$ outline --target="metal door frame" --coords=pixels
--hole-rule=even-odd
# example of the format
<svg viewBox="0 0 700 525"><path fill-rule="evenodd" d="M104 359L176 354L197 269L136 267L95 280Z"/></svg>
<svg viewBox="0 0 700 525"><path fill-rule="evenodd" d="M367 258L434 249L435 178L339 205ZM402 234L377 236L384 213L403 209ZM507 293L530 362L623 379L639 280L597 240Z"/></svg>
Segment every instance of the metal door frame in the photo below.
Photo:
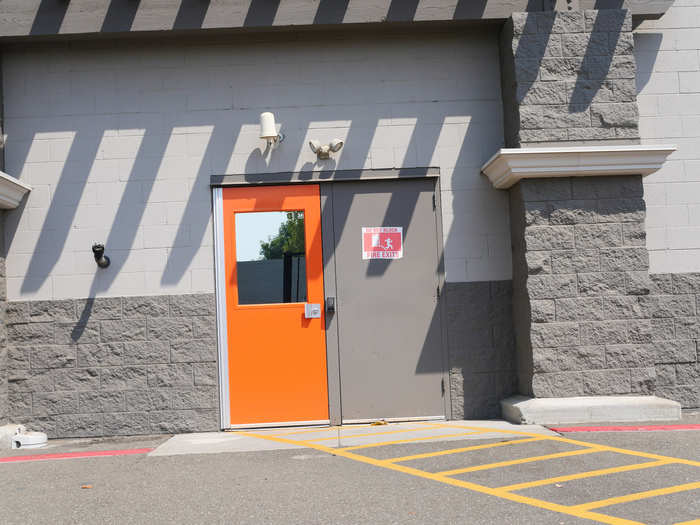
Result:
<svg viewBox="0 0 700 525"><path fill-rule="evenodd" d="M435 178L435 208L438 272L438 284L440 291L439 305L441 322L442 379L446 387L443 399L445 419L452 419L452 409L448 359L448 348L446 315L444 257L440 177L439 167L418 168L341 170L323 172L294 172L222 175L211 175L213 225L214 235L214 260L220 408L220 429L250 428L250 425L231 425L230 418L225 260L225 252L223 222L223 188L228 186L304 184L314 183L320 185L322 243L324 276L324 299L330 296L336 297L336 279L332 213L322 213L329 198L332 207L332 182L367 180L393 180L423 178ZM330 421L283 422L256 426L261 428L265 426L309 426L329 424L342 425L338 325L336 313L331 316L326 313L326 353L329 413ZM396 418L397 421L415 420L418 418Z"/></svg>
<svg viewBox="0 0 700 525"><path fill-rule="evenodd" d="M226 295L225 254L223 215L223 187L218 187L212 188L213 207L215 284L216 313L217 335L220 408L220 428L225 429L230 428L230 411L228 353L227 318Z"/></svg>
<svg viewBox="0 0 700 525"><path fill-rule="evenodd" d="M216 309L218 369L220 406L220 429L268 428L275 427L330 425L330 419L314 420L278 421L267 423L253 423L231 424L231 412L229 360L227 298L226 249L224 222L224 212L223 187L212 187L212 201L214 236L215 266L215 299ZM319 203L320 201L320 187L319 189Z"/></svg>

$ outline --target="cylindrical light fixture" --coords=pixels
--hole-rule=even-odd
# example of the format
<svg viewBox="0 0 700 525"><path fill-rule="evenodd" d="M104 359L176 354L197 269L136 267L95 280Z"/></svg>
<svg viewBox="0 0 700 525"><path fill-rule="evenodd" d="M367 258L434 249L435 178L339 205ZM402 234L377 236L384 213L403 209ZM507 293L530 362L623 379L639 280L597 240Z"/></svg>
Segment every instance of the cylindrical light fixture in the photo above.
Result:
<svg viewBox="0 0 700 525"><path fill-rule="evenodd" d="M273 113L269 112L264 112L260 114L260 138L267 141L268 145L282 141L284 137L282 134L277 132L275 120Z"/></svg>

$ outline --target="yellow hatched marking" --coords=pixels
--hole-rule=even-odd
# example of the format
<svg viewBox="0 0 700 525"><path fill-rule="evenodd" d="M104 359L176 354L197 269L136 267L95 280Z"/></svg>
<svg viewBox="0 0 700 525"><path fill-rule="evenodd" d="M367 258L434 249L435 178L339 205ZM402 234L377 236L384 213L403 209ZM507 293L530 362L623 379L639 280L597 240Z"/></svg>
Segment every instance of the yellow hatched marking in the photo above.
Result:
<svg viewBox="0 0 700 525"><path fill-rule="evenodd" d="M299 431L288 432L280 434L270 434L271 436L280 437L301 434L305 434L325 432L338 430L341 428L336 426L337 427L329 427Z"/></svg>
<svg viewBox="0 0 700 525"><path fill-rule="evenodd" d="M510 466L551 459L574 456L599 452L601 451L591 446L590 448L556 453L545 455L535 456L513 460L492 463L445 471L439 472L440 475L449 476L464 473L485 470Z"/></svg>
<svg viewBox="0 0 700 525"><path fill-rule="evenodd" d="M364 463L447 484L502 498L511 501L525 504L543 509L611 525L643 525L642 523L588 511L574 509L570 507L509 492L453 478L446 477L439 474L431 473L391 462L386 460L380 460L350 452L344 449L335 449L317 443L305 442L246 432L240 432L244 435L289 444L303 444L307 447Z"/></svg>
<svg viewBox="0 0 700 525"><path fill-rule="evenodd" d="M382 435L402 433L415 432L419 432L434 429L438 429L442 427L439 427L424 426L420 428L405 429L389 431L371 433L359 434L353 434L345 435L341 434L339 437L342 439L352 438L367 437ZM312 442L332 440L338 439L338 436L334 436L332 437L314 438L307 440Z"/></svg>
<svg viewBox="0 0 700 525"><path fill-rule="evenodd" d="M341 448L340 450L352 450L392 445L399 444L410 443L418 441L425 441L437 439L472 435L479 434L479 432L461 432L454 434L447 434L431 436L428 437L414 438L399 440L358 445Z"/></svg>
<svg viewBox="0 0 700 525"><path fill-rule="evenodd" d="M669 461L652 461L650 462L595 470L566 475L505 486L498 487L499 489L507 491L514 491L557 483L599 476L648 468L671 464Z"/></svg>
<svg viewBox="0 0 700 525"><path fill-rule="evenodd" d="M510 430L491 430L491 432L506 433L524 436L536 436L548 440L561 442L586 447L594 446L600 450L635 456L657 460L663 460L676 463L700 467L700 461L695 461L681 458L677 458L656 454L631 450L599 444L594 444L577 440L555 436L545 435L529 432ZM434 424L448 428L479 429L483 431L484 427L476 427L457 425L440 425L434 422Z"/></svg>
<svg viewBox="0 0 700 525"><path fill-rule="evenodd" d="M324 432L339 430L342 427L338 426L327 427L329 426L321 428L321 427L314 429L309 429L287 432L280 434L270 434L271 436L276 437L280 437L299 434L306 434ZM368 424L363 426L369 426ZM359 428L358 426L354 428Z"/></svg>
<svg viewBox="0 0 700 525"><path fill-rule="evenodd" d="M581 510L586 511L592 509L623 503L664 495L698 489L700 488L700 482L694 482L685 484L645 491L596 501L570 507L574 510Z"/></svg>
<svg viewBox="0 0 700 525"><path fill-rule="evenodd" d="M545 439L547 437L536 437L534 438L521 439L517 440L503 441L496 443L485 444L466 447L419 454L413 455L386 459L386 461L395 463L413 460L440 456L465 452L509 445L537 441Z"/></svg>

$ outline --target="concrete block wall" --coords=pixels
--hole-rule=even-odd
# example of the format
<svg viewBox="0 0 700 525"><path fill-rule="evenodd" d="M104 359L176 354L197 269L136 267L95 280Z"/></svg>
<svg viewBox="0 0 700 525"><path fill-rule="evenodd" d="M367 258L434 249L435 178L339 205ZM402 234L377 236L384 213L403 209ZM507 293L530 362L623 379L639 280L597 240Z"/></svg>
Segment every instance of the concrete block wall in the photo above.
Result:
<svg viewBox="0 0 700 525"><path fill-rule="evenodd" d="M500 400L517 392L517 381L512 309L512 285L510 280L472 283L447 283L445 290L446 295L450 383L453 419L486 419L500 417Z"/></svg>
<svg viewBox="0 0 700 525"><path fill-rule="evenodd" d="M501 32L501 55L506 144L510 147L568 143L579 144L595 141L612 141L635 142L639 139L635 84L635 67L631 16L627 10L606 9L601 10L513 13Z"/></svg>
<svg viewBox="0 0 700 525"><path fill-rule="evenodd" d="M645 21L635 31L635 55L638 69L637 78L638 101L640 112L640 133L643 143L670 143L678 147L661 170L645 179L645 199L647 203L647 241L650 254L650 272L655 273L673 273L700 272L700 0L676 0L664 16L655 21Z"/></svg>
<svg viewBox="0 0 700 525"><path fill-rule="evenodd" d="M511 275L507 195L492 188L479 171L481 164L503 144L497 34L487 29L470 32L329 38L275 42L231 41L152 44L41 46L3 49L8 172L34 186L25 205L7 216L8 286L10 299L9 382L11 417L56 437L217 429L213 312L190 320L173 313L173 302L213 295L213 255L209 178L211 174L427 166L440 167L446 273L448 282L485 281L474 285L489 292L491 341L476 344L460 323L485 320L466 303L452 319L452 377L471 400L456 413L496 416L502 390L500 376L513 383L508 283L491 282ZM287 140L266 157L257 124L260 111L273 110ZM338 136L346 145L331 161L319 162L307 146L309 139L327 141ZM98 271L89 248L94 241L104 242L113 265ZM96 297L93 309L85 310L83 297ZM199 333L200 320L213 332ZM453 299L474 297L452 293Z"/></svg>
<svg viewBox="0 0 700 525"><path fill-rule="evenodd" d="M519 363L519 387L521 392L538 397L631 394L655 394L679 401L685 407L700 407L700 363L698 359L700 274L649 275L644 225L645 209L641 176L556 179L534 179L521 182L511 189L511 216L521 218L514 229L514 300L519 322L516 326Z"/></svg>
<svg viewBox="0 0 700 525"><path fill-rule="evenodd" d="M303 38L295 35L288 41L239 41L98 44L4 47L4 93L7 172L34 186L24 208L10 213L7 222L9 300L39 300L99 296L156 295L213 292L213 252L209 175L311 170L437 166L441 172L446 278L453 282L509 279L511 266L506 195L493 189L479 172L481 164L503 144L497 34L489 28L451 33ZM264 157L264 143L259 138L259 113L272 110L287 139L271 154ZM331 161L319 162L308 146L309 139L327 140L342 138L346 145ZM103 241L113 266L97 272L89 247L93 241Z"/></svg>
<svg viewBox="0 0 700 525"><path fill-rule="evenodd" d="M50 437L81 437L218 430L219 426L215 304L213 294L181 295L12 302L7 307L7 357L9 412L11 420L48 433Z"/></svg>
<svg viewBox="0 0 700 525"><path fill-rule="evenodd" d="M7 389L7 356L6 339L7 335L5 314L6 310L6 293L5 270L5 261L4 252L2 244L4 217L5 211L0 211L0 425L7 423L8 406Z"/></svg>

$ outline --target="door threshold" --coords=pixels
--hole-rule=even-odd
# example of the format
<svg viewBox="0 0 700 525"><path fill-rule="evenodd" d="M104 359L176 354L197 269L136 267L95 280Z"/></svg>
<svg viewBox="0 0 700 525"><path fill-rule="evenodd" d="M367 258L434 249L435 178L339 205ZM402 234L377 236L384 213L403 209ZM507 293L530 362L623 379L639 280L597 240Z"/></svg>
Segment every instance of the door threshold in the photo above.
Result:
<svg viewBox="0 0 700 525"><path fill-rule="evenodd" d="M274 428L305 426L309 427L320 426L330 426L330 420L312 420L308 421L277 422L267 423L256 423L234 424L227 426L224 430L234 429L239 430L245 429Z"/></svg>
<svg viewBox="0 0 700 525"><path fill-rule="evenodd" d="M363 424L374 423L379 421L383 421L389 423L397 422L428 421L446 421L446 416L418 416L416 417L405 417L385 418L353 419L343 420L341 424Z"/></svg>

